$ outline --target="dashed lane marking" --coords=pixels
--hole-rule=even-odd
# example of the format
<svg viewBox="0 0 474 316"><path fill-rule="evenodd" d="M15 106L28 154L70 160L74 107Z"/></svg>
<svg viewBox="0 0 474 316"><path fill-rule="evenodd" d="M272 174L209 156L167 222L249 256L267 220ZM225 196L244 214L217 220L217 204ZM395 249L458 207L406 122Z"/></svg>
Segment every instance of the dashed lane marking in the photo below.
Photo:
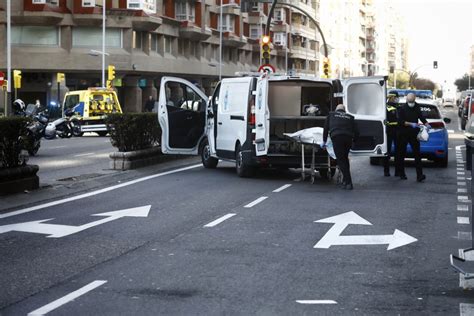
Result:
<svg viewBox="0 0 474 316"><path fill-rule="evenodd" d="M447 130L449 134L450 133L454 133L454 130Z"/></svg>
<svg viewBox="0 0 474 316"><path fill-rule="evenodd" d="M458 175L457 180L466 180L466 177L459 176Z"/></svg>
<svg viewBox="0 0 474 316"><path fill-rule="evenodd" d="M457 191L457 193L467 193L467 188L458 188Z"/></svg>
<svg viewBox="0 0 474 316"><path fill-rule="evenodd" d="M86 153L82 154L74 155L74 157L81 157L94 155L96 153Z"/></svg>
<svg viewBox="0 0 474 316"><path fill-rule="evenodd" d="M337 304L337 302L333 300L296 300L297 303L302 304L314 305L317 304Z"/></svg>
<svg viewBox="0 0 474 316"><path fill-rule="evenodd" d="M457 217L457 223L460 224L469 224L470 222L469 217Z"/></svg>
<svg viewBox="0 0 474 316"><path fill-rule="evenodd" d="M63 204L69 202L74 201L104 193L135 184L152 179L176 173L198 168L202 166L202 164L197 164L186 167L177 169L148 176L140 178L109 187L79 195L55 201L11 212L3 214L0 214L0 219L18 215L54 206Z"/></svg>
<svg viewBox="0 0 474 316"><path fill-rule="evenodd" d="M273 191L274 193L278 193L292 186L290 185L292 184L286 184L277 189Z"/></svg>
<svg viewBox="0 0 474 316"><path fill-rule="evenodd" d="M69 294L50 303L40 308L28 313L28 316L41 316L46 314L70 302L104 284L108 282L104 280L96 280L81 288Z"/></svg>
<svg viewBox="0 0 474 316"><path fill-rule="evenodd" d="M465 175L465 172L460 171L456 173L458 174L456 175Z"/></svg>
<svg viewBox="0 0 474 316"><path fill-rule="evenodd" d="M470 315L470 316L474 315L474 304L460 303L460 316L466 316Z"/></svg>
<svg viewBox="0 0 474 316"><path fill-rule="evenodd" d="M261 196L263 197L260 197L252 202L244 206L244 208L250 208L260 203L269 197L265 196Z"/></svg>
<svg viewBox="0 0 474 316"><path fill-rule="evenodd" d="M472 233L470 232L458 232L458 239L463 240L472 240Z"/></svg>
<svg viewBox="0 0 474 316"><path fill-rule="evenodd" d="M457 182L457 185L460 186L466 186L466 182Z"/></svg>
<svg viewBox="0 0 474 316"><path fill-rule="evenodd" d="M467 205L457 205L457 210L460 211L467 211L469 210L469 206Z"/></svg>
<svg viewBox="0 0 474 316"><path fill-rule="evenodd" d="M469 197L467 196L459 195L458 198L459 201L463 201L468 200Z"/></svg>
<svg viewBox="0 0 474 316"><path fill-rule="evenodd" d="M230 218L236 215L235 213L229 213L203 226L204 227L208 228L216 226L221 223Z"/></svg>

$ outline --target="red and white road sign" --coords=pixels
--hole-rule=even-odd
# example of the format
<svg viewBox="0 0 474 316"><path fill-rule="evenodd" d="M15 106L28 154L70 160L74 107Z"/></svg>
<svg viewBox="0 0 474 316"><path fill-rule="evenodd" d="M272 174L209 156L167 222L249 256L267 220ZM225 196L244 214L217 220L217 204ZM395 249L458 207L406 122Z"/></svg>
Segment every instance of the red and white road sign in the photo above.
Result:
<svg viewBox="0 0 474 316"><path fill-rule="evenodd" d="M5 82L5 74L2 72L0 72L0 86L3 86Z"/></svg>
<svg viewBox="0 0 474 316"><path fill-rule="evenodd" d="M275 73L275 68L270 64L263 64L265 65L261 65L258 70L259 72L264 73L270 74Z"/></svg>

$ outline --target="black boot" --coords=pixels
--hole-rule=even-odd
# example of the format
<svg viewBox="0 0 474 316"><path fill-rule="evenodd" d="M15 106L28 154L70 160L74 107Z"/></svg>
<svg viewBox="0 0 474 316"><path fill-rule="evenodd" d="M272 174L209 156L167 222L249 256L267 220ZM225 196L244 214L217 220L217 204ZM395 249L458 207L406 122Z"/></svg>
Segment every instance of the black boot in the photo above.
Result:
<svg viewBox="0 0 474 316"><path fill-rule="evenodd" d="M407 180L407 176L405 174L401 174L400 177L401 180Z"/></svg>
<svg viewBox="0 0 474 316"><path fill-rule="evenodd" d="M388 170L384 170L384 176L386 177L390 177L390 171Z"/></svg>
<svg viewBox="0 0 474 316"><path fill-rule="evenodd" d="M423 174L417 177L417 182L423 182L426 178L427 177Z"/></svg>

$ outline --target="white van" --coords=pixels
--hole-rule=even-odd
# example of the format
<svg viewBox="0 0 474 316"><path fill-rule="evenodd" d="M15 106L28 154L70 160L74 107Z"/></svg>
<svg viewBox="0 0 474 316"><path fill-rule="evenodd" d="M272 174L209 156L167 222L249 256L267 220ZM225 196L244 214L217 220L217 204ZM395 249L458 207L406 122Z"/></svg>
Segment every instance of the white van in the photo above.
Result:
<svg viewBox="0 0 474 316"><path fill-rule="evenodd" d="M241 176L251 176L256 167L299 167L301 163L301 146L286 138L282 133L292 133L309 127L323 127L327 115L340 103L345 103L348 112L354 116L360 131L360 136L351 153L370 156L386 154L385 120L386 116L386 77L364 77L341 80L319 79L312 77L274 76L263 75L223 79L216 88L212 96L208 97L198 88L184 79L169 77L162 78L160 89L158 113L159 123L162 129L162 152L166 154L176 154L201 155L203 165L207 168L216 168L219 159L235 161L237 174ZM311 154L310 148L307 154L309 163ZM309 114L307 109L312 106L313 111ZM327 155L323 156L318 159L327 159Z"/></svg>

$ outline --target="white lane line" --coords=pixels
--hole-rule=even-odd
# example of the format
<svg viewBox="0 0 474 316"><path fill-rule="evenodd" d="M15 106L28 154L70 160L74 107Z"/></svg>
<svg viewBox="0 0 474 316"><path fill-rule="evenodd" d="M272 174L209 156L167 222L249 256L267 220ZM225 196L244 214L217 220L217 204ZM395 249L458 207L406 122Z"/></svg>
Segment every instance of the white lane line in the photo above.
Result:
<svg viewBox="0 0 474 316"><path fill-rule="evenodd" d="M449 134L450 133L454 133L454 130L447 130Z"/></svg>
<svg viewBox="0 0 474 316"><path fill-rule="evenodd" d="M461 176L459 176L458 175L457 180L466 180L466 178Z"/></svg>
<svg viewBox="0 0 474 316"><path fill-rule="evenodd" d="M468 200L468 196L459 195L458 197L458 201L461 201Z"/></svg>
<svg viewBox="0 0 474 316"><path fill-rule="evenodd" d="M269 197L263 196L261 197L260 197L254 201L244 206L244 208L250 208L260 203Z"/></svg>
<svg viewBox="0 0 474 316"><path fill-rule="evenodd" d="M459 257L467 261L474 261L474 252L473 250L463 251L466 249L458 249L459 253Z"/></svg>
<svg viewBox="0 0 474 316"><path fill-rule="evenodd" d="M74 157L80 157L93 155L96 153L86 153L82 154L74 155Z"/></svg>
<svg viewBox="0 0 474 316"><path fill-rule="evenodd" d="M190 166L181 168L165 172L140 178L109 187L79 195L55 201L11 212L3 214L0 214L0 219L18 215L58 205L86 198L104 193L135 184L152 179L168 175L185 171L197 168L202 166L202 164L198 164Z"/></svg>
<svg viewBox="0 0 474 316"><path fill-rule="evenodd" d="M302 304L307 304L311 305L318 304L337 304L337 302L333 300L296 300L297 303Z"/></svg>
<svg viewBox="0 0 474 316"><path fill-rule="evenodd" d="M63 305L64 305L85 294L108 282L104 280L96 280L81 288L69 294L50 303L40 308L28 313L28 316L39 316L44 315L58 308Z"/></svg>
<svg viewBox="0 0 474 316"><path fill-rule="evenodd" d="M466 186L466 182L457 182L457 185L460 186Z"/></svg>
<svg viewBox="0 0 474 316"><path fill-rule="evenodd" d="M456 175L465 175L465 172L460 171L456 173L458 174Z"/></svg>
<svg viewBox="0 0 474 316"><path fill-rule="evenodd" d="M64 145L62 146L57 146L46 148L47 149L58 149L68 147Z"/></svg>
<svg viewBox="0 0 474 316"><path fill-rule="evenodd" d="M279 188L275 190L273 190L274 193L278 193L292 186L290 185L292 184L286 184L284 185Z"/></svg>
<svg viewBox="0 0 474 316"><path fill-rule="evenodd" d="M232 217L236 215L235 213L229 213L203 226L208 228L213 227Z"/></svg>
<svg viewBox="0 0 474 316"><path fill-rule="evenodd" d="M460 167L459 168L458 166L457 171L464 171L464 168Z"/></svg>
<svg viewBox="0 0 474 316"><path fill-rule="evenodd" d="M458 188L457 191L457 193L467 193L467 188Z"/></svg>
<svg viewBox="0 0 474 316"><path fill-rule="evenodd" d="M472 236L471 232L459 232L458 230L458 239L463 240L472 240Z"/></svg>
<svg viewBox="0 0 474 316"><path fill-rule="evenodd" d="M457 205L457 210L460 211L467 211L469 210L469 206L467 205Z"/></svg>
<svg viewBox="0 0 474 316"><path fill-rule="evenodd" d="M461 150L466 148L466 146L464 145L458 145L454 147L457 149L455 150Z"/></svg>
<svg viewBox="0 0 474 316"><path fill-rule="evenodd" d="M470 316L474 315L474 304L460 303L459 307L460 311L460 316L465 316L472 315Z"/></svg>
<svg viewBox="0 0 474 316"><path fill-rule="evenodd" d="M460 224L469 224L470 222L470 221L469 217L457 217L457 223Z"/></svg>

